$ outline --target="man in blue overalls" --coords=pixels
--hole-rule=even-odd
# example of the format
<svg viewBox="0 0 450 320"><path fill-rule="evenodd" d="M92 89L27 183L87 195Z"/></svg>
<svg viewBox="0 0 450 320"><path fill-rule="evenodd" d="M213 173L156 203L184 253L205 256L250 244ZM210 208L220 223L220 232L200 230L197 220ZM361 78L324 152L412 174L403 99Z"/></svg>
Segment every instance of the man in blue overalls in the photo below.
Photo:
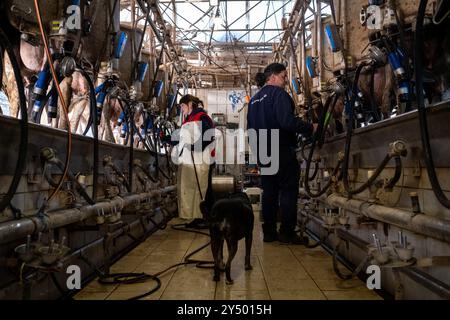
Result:
<svg viewBox="0 0 450 320"><path fill-rule="evenodd" d="M312 135L314 127L294 115L295 106L293 100L284 89L288 79L286 68L282 63L272 63L265 68L264 73L258 73L256 79L258 86L262 87L258 93L253 96L249 104L247 120L249 130L254 129L257 133L258 147L259 145L259 137L262 132L257 130L267 129L267 149L270 154L271 143L279 143L279 167L275 174L265 175L261 167L261 182L263 191L262 198L262 206L264 242L272 242L278 239L281 243L303 244L303 240L295 232L297 217L297 202L299 186L300 170L295 151L297 145L296 132L308 137ZM271 130L278 130L279 136L279 142L271 141ZM277 217L278 207L281 211L281 224L278 235L277 231ZM260 154L257 153L259 166L264 167L260 160ZM272 158L278 155L267 155Z"/></svg>

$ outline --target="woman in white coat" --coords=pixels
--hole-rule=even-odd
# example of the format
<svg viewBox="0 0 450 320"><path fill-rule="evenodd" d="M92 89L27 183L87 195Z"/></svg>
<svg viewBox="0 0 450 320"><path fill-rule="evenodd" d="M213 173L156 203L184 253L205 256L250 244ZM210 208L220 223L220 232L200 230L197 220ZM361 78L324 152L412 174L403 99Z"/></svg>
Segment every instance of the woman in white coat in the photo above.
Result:
<svg viewBox="0 0 450 320"><path fill-rule="evenodd" d="M193 220L185 226L187 227L194 228L207 228L200 209L200 204L203 200L212 206L213 198L211 186L212 171L214 167L214 159L215 155L214 142L214 124L203 108L203 102L198 98L189 94L182 97L179 102L182 112L185 117L180 132L179 142L177 150L178 154L178 177L177 182L179 218Z"/></svg>

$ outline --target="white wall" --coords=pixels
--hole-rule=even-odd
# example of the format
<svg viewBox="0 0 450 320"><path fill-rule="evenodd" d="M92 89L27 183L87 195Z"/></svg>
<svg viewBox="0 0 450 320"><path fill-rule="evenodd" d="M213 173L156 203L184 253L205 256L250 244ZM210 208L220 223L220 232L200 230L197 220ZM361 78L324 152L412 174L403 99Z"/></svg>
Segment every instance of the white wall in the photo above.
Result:
<svg viewBox="0 0 450 320"><path fill-rule="evenodd" d="M196 89L189 92L202 100L205 104L205 108L211 116L212 113L222 113L226 115L227 121L229 123L239 123L239 110L243 107L245 100L245 90L239 89L224 90L210 89Z"/></svg>

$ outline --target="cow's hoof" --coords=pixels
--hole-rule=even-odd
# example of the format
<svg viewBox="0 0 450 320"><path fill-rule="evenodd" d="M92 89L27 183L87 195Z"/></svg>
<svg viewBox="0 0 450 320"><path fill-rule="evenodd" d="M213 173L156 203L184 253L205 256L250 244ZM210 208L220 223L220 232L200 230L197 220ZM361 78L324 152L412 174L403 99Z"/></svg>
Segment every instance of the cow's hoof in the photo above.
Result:
<svg viewBox="0 0 450 320"><path fill-rule="evenodd" d="M252 270L253 269L251 265L246 265L245 268L245 270Z"/></svg>
<svg viewBox="0 0 450 320"><path fill-rule="evenodd" d="M217 282L220 281L220 276L214 276L213 279L213 281Z"/></svg>
<svg viewBox="0 0 450 320"><path fill-rule="evenodd" d="M226 280L226 284L229 285L235 284L234 283L234 281L230 279L231 280Z"/></svg>

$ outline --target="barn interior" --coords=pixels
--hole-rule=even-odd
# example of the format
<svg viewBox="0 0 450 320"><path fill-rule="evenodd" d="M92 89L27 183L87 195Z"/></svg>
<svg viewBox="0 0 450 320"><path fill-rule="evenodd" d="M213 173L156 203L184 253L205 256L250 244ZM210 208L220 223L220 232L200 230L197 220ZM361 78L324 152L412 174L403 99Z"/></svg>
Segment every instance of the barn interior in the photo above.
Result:
<svg viewBox="0 0 450 320"><path fill-rule="evenodd" d="M0 10L0 300L369 300L449 300L450 296L450 174L448 141L450 130L450 0L120 0L2 0ZM296 234L305 241L301 244L263 241L263 225L261 171L249 146L247 118L253 97L261 90L254 78L271 63L286 65L288 79L284 88L295 106L294 115L318 127L310 138L298 134L296 153L299 168ZM245 270L245 241L241 240L231 268L232 284L223 275L218 282L213 279L214 260L208 226L193 228L179 215L180 199L199 186L198 177L181 184L180 165L174 160L174 137L186 121L179 100L188 93L200 99L215 128L216 161L211 171L210 189L219 198L238 192L247 194L254 216L251 256L252 270ZM225 259L231 249L224 245Z"/></svg>

